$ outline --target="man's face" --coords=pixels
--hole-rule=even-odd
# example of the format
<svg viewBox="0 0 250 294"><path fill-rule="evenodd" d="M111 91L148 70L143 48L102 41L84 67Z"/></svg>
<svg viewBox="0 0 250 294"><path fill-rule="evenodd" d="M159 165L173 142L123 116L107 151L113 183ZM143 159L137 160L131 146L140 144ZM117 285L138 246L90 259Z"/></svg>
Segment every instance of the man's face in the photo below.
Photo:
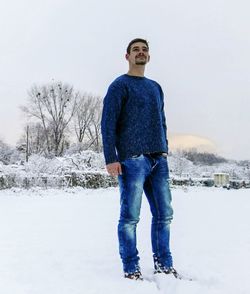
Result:
<svg viewBox="0 0 250 294"><path fill-rule="evenodd" d="M133 43L131 47L130 52L129 54L126 54L126 58L129 62L130 63L136 65L144 65L148 62L150 57L149 54L149 50L145 43L139 42L135 42L137 43Z"/></svg>

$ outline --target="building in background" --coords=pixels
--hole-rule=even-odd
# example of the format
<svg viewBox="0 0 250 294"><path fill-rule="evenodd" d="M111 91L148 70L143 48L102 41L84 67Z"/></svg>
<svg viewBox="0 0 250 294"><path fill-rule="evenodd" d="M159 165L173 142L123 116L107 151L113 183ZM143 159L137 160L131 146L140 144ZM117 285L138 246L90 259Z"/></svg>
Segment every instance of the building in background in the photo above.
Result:
<svg viewBox="0 0 250 294"><path fill-rule="evenodd" d="M229 186L229 174L227 173L214 173L214 186L217 187L224 187Z"/></svg>

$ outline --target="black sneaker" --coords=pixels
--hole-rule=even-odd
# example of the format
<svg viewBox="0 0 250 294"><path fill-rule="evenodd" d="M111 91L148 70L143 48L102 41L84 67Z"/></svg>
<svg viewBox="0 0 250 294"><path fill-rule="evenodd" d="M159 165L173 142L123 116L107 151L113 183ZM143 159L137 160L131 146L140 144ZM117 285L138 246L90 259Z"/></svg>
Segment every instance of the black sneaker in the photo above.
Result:
<svg viewBox="0 0 250 294"><path fill-rule="evenodd" d="M142 275L140 271L137 271L133 273L124 273L124 277L132 280L143 280L143 279Z"/></svg>
<svg viewBox="0 0 250 294"><path fill-rule="evenodd" d="M180 279L182 279L182 276L178 274L178 272L172 267L163 267L155 269L154 274L160 273L169 274L173 274L175 278Z"/></svg>
<svg viewBox="0 0 250 294"><path fill-rule="evenodd" d="M154 270L155 268L154 274L160 273L169 274L173 274L175 278L181 279L181 277L176 270L172 267L168 267L164 266L155 258L154 259Z"/></svg>

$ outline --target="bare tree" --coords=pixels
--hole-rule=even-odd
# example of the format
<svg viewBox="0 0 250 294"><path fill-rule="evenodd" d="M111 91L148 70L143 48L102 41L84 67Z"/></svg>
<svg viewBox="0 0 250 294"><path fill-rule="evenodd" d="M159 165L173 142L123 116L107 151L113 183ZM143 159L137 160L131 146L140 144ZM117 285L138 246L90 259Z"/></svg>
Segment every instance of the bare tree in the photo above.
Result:
<svg viewBox="0 0 250 294"><path fill-rule="evenodd" d="M90 148L95 151L100 152L102 148L101 139L101 120L102 106L101 108L102 102L101 104L102 101L100 97L95 97L94 102L92 106L92 118L91 122L88 127L88 134L90 141L89 148Z"/></svg>
<svg viewBox="0 0 250 294"><path fill-rule="evenodd" d="M1 139L0 140L0 162L1 162L6 165L10 163L11 153L12 155L13 149L14 148L12 148Z"/></svg>
<svg viewBox="0 0 250 294"><path fill-rule="evenodd" d="M47 144L45 131L41 123L39 122L35 122L37 123L29 123L26 127L25 125L24 131L19 141L18 140L18 145L21 151L24 147L27 153L27 145L28 147L28 156L32 154L46 154L47 148Z"/></svg>
<svg viewBox="0 0 250 294"><path fill-rule="evenodd" d="M86 132L92 120L93 114L93 102L95 98L93 95L85 93L86 94L81 95L79 101L74 117L74 128L77 138L78 142L82 144L84 137L86 137Z"/></svg>
<svg viewBox="0 0 250 294"><path fill-rule="evenodd" d="M101 115L101 104L102 102L100 97L85 93L80 97L78 106L76 112L74 116L74 128L77 138L78 142L81 146L81 148L87 149L91 149L98 152L102 149L100 137L101 135L100 127Z"/></svg>
<svg viewBox="0 0 250 294"><path fill-rule="evenodd" d="M41 86L33 86L28 93L29 97L28 106L22 106L21 109L30 117L39 122L43 129L43 133L46 144L46 154L53 154L57 156L62 154L65 148L65 135L67 127L73 116L76 110L79 97L79 93L74 91L72 86L59 82L57 83L52 83Z"/></svg>

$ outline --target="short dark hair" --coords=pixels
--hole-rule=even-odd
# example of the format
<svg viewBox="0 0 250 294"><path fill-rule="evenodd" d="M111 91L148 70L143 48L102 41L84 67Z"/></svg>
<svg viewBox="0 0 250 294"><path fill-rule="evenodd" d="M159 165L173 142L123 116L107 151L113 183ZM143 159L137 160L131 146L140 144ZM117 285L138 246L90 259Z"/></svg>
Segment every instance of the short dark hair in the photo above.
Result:
<svg viewBox="0 0 250 294"><path fill-rule="evenodd" d="M137 39L133 39L132 42L131 40L127 47L127 54L130 54L131 46L135 43L140 42L144 43L149 49L148 41L144 39L140 38L135 38Z"/></svg>

